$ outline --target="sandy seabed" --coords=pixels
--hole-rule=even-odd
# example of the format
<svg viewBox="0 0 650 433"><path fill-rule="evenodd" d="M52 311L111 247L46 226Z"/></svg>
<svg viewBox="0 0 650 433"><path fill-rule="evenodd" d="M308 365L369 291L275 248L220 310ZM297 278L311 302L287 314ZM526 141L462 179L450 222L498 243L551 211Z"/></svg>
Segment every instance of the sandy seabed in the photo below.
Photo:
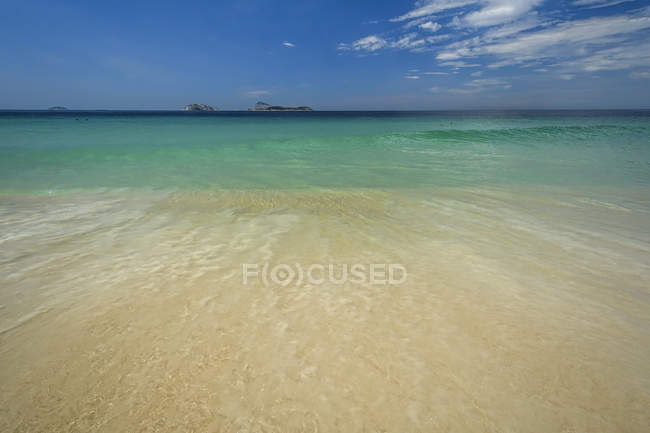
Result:
<svg viewBox="0 0 650 433"><path fill-rule="evenodd" d="M345 189L332 190L174 191L113 190L59 194L51 196L5 195L0 198L0 432L177 432L455 431L534 432L647 432L650 421L650 209L647 190L530 188L454 188L399 190ZM255 279L243 285L242 264L338 264L400 263L409 271L406 282L395 285L344 283L270 285Z"/></svg>

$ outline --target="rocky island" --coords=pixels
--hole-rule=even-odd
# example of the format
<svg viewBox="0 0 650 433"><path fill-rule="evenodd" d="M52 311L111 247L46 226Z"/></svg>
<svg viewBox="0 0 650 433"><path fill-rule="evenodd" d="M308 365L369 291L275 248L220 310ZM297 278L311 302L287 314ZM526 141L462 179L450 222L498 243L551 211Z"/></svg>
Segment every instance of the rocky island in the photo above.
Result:
<svg viewBox="0 0 650 433"><path fill-rule="evenodd" d="M62 106L51 106L53 107L49 107L48 110L53 111L62 111L67 110L67 108Z"/></svg>
<svg viewBox="0 0 650 433"><path fill-rule="evenodd" d="M206 104L188 104L190 105L186 105L183 109L183 111L220 111L216 108Z"/></svg>
<svg viewBox="0 0 650 433"><path fill-rule="evenodd" d="M275 106L262 102L257 102L253 108L249 108L249 111L314 111L311 107L306 106L292 107Z"/></svg>

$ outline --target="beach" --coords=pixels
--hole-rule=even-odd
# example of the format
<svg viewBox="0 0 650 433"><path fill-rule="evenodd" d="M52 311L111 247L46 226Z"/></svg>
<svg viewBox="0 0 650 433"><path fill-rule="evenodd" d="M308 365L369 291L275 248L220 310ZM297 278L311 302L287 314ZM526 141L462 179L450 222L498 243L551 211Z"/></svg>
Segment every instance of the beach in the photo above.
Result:
<svg viewBox="0 0 650 433"><path fill-rule="evenodd" d="M650 418L650 111L478 111L474 112L304 112L271 113L89 112L0 112L0 431L201 431L264 432L315 431L646 431ZM369 279L371 265L399 265L407 272L395 282ZM323 271L332 266L338 273L357 264L363 267L364 281L336 280ZM281 265L295 274L276 282L262 271ZM315 264L321 271L318 280L298 275ZM256 266L257 274L245 274L246 265Z"/></svg>

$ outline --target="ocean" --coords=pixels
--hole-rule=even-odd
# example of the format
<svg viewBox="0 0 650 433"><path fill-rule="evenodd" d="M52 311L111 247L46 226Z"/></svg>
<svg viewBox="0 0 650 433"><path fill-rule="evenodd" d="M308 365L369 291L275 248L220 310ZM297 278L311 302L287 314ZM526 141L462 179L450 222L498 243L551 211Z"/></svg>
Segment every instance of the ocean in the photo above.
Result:
<svg viewBox="0 0 650 433"><path fill-rule="evenodd" d="M647 431L650 416L650 111L258 112L88 112L0 111L0 431L616 431Z"/></svg>

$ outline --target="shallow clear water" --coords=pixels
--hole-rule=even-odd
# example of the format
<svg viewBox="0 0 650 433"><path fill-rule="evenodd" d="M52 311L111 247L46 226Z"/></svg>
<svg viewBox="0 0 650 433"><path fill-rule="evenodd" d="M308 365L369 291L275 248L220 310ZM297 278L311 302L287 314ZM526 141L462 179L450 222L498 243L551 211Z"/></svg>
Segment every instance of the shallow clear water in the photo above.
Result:
<svg viewBox="0 0 650 433"><path fill-rule="evenodd" d="M650 112L302 113L0 113L0 431L645 431L650 423L650 179ZM397 285L329 281L275 284L256 279L243 283L242 264L306 266L401 263L409 277Z"/></svg>
<svg viewBox="0 0 650 433"><path fill-rule="evenodd" d="M518 184L588 185L594 182L646 185L650 182L648 167L650 163L650 116L647 112L577 113L523 113L223 113L210 115L69 113L63 114L0 114L0 187L5 191L57 191L78 188L208 188L419 187Z"/></svg>

